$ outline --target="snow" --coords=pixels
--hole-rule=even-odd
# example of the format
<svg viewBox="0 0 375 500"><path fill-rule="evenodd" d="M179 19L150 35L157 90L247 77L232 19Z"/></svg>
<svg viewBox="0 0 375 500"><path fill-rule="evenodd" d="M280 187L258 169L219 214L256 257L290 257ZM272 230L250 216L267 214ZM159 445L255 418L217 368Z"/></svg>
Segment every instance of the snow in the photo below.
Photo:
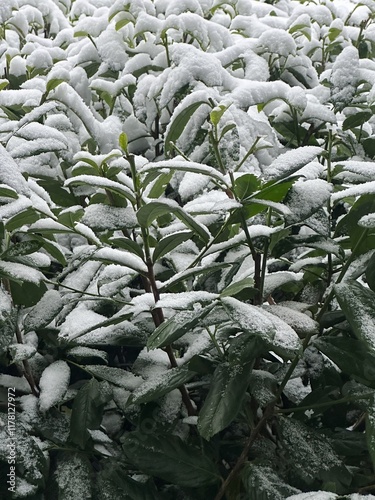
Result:
<svg viewBox="0 0 375 500"><path fill-rule="evenodd" d="M131 391L135 390L141 385L143 381L141 377L136 376L132 373L128 371L119 368L103 366L104 365L88 365L84 368L94 376L112 383L115 385Z"/></svg>
<svg viewBox="0 0 375 500"><path fill-rule="evenodd" d="M128 252L120 250L109 248L102 248L95 252L93 257L100 260L109 261L113 263L119 264L134 270L146 274L148 270L146 265L140 257L133 255Z"/></svg>
<svg viewBox="0 0 375 500"><path fill-rule="evenodd" d="M16 280L25 281L31 283L38 284L45 279L44 278L43 274L39 271L30 267L20 263L3 261L0 264L0 271L6 275Z"/></svg>
<svg viewBox="0 0 375 500"><path fill-rule="evenodd" d="M17 392L25 393L27 394L31 392L31 389L25 377L18 377L4 374L0 374L0 386L5 387L13 387L15 388Z"/></svg>
<svg viewBox="0 0 375 500"><path fill-rule="evenodd" d="M312 161L323 151L322 148L314 146L306 146L286 152L282 154L267 167L265 171L265 175L267 179L279 179L287 177L301 168L305 165Z"/></svg>
<svg viewBox="0 0 375 500"><path fill-rule="evenodd" d="M268 343L272 343L273 347L280 348L284 354L289 354L297 352L300 348L299 338L294 330L282 320L265 310L248 304L243 303L231 297L222 297L221 301L227 309L233 320L242 328L246 331L253 334L257 334Z"/></svg>
<svg viewBox="0 0 375 500"><path fill-rule="evenodd" d="M373 194L375 191L375 181L369 181L371 182L366 182L362 184L345 189L332 194L331 199L333 201L337 201L347 197L356 196L360 196L366 194Z"/></svg>
<svg viewBox="0 0 375 500"><path fill-rule="evenodd" d="M39 302L35 305L24 320L24 324L27 331L31 331L41 327L47 326L53 319L62 308L63 306L63 302L60 293L56 290L48 290L43 296Z"/></svg>
<svg viewBox="0 0 375 500"><path fill-rule="evenodd" d="M330 492L318 491L314 491L316 492L302 493L290 496L285 500L334 500L338 498L340 498L334 493ZM366 498L368 498L367 495Z"/></svg>
<svg viewBox="0 0 375 500"><path fill-rule="evenodd" d="M302 339L308 335L319 332L319 327L318 323L305 314L296 310L286 307L282 305L270 305L264 306L264 310L268 311L277 316L291 326L298 334Z"/></svg>
<svg viewBox="0 0 375 500"><path fill-rule="evenodd" d="M42 412L45 412L55 405L59 403L67 391L70 379L70 369L68 365L65 361L60 360L50 364L43 372L39 384L40 388L39 407Z"/></svg>
<svg viewBox="0 0 375 500"><path fill-rule="evenodd" d="M92 229L102 231L109 229L133 228L137 226L137 221L135 213L133 209L129 207L126 208L114 207L102 204L94 204L87 207L86 206L84 215L81 220L81 221Z"/></svg>

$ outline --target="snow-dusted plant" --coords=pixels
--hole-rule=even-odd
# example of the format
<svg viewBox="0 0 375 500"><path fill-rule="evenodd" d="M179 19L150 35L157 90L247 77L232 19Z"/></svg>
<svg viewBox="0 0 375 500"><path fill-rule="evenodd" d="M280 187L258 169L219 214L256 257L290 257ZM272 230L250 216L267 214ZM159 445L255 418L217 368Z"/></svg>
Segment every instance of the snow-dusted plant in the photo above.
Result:
<svg viewBox="0 0 375 500"><path fill-rule="evenodd" d="M373 487L375 412L374 408L375 312L374 118L375 40L373 2L345 0L341 2L172 0L4 0L0 6L0 386L6 403L6 388L16 391L15 435L10 437L5 403L1 408L0 472L5 486L9 469L7 445L12 437L16 451L16 487L1 489L11 498L50 499L252 499L256 500L364 498Z"/></svg>

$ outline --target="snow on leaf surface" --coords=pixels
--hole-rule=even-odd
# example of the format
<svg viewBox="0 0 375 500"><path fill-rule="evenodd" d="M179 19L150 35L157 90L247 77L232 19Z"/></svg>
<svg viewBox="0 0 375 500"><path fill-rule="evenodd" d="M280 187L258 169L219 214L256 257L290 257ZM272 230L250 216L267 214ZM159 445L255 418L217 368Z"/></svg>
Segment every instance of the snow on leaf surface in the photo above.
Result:
<svg viewBox="0 0 375 500"><path fill-rule="evenodd" d="M265 310L255 306L243 303L236 299L231 297L224 297L220 299L234 321L246 332L251 334L258 335L267 343L271 345L274 350L279 349L284 355L292 355L300 350L300 342L297 334L289 325L279 318Z"/></svg>
<svg viewBox="0 0 375 500"><path fill-rule="evenodd" d="M58 360L47 367L43 372L39 383L40 389L39 406L41 411L44 412L48 410L53 406L61 401L67 391L70 379L70 369L66 361Z"/></svg>
<svg viewBox="0 0 375 500"><path fill-rule="evenodd" d="M287 152L281 155L268 166L265 170L265 176L269 179L281 179L287 177L301 168L308 163L312 161L323 151L322 148L314 146L305 146Z"/></svg>

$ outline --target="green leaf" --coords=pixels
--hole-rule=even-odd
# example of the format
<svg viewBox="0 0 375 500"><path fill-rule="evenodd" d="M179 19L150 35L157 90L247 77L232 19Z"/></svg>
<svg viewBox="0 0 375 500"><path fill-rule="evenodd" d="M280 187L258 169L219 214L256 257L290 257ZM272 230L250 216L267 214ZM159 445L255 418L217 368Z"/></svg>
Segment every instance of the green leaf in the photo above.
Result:
<svg viewBox="0 0 375 500"><path fill-rule="evenodd" d="M33 234L33 238L34 238L41 242L41 245L46 252L50 254L52 258L53 258L63 266L66 266L67 264L65 256L59 244L42 236L38 234Z"/></svg>
<svg viewBox="0 0 375 500"><path fill-rule="evenodd" d="M74 444L78 445L81 449L85 449L85 447L90 438L89 430L93 430L98 429L101 424L104 406L105 403L101 395L99 382L94 378L84 384L79 390L74 400L72 410L70 425L70 433L69 438Z"/></svg>
<svg viewBox="0 0 375 500"><path fill-rule="evenodd" d="M81 500L92 498L92 478L93 470L88 456L77 452L62 452L58 452L56 472L55 470L54 475L58 489L58 494L55 498L59 500L66 499L72 499L77 497L77 492L79 492Z"/></svg>
<svg viewBox="0 0 375 500"><path fill-rule="evenodd" d="M168 253L182 243L188 240L192 237L193 233L190 231L182 231L168 235L160 240L157 245L154 251L153 256L153 261L155 262L161 259L164 255Z"/></svg>
<svg viewBox="0 0 375 500"><path fill-rule="evenodd" d="M375 467L375 409L374 396L370 400L367 410L366 421L366 438L368 450L372 461L373 467Z"/></svg>
<svg viewBox="0 0 375 500"><path fill-rule="evenodd" d="M153 202L150 202L140 208L137 213L137 217L139 224L143 227L149 227L155 219L167 214L172 213L178 218L190 229L204 241L204 243L208 243L210 236L208 230L202 225L196 222L194 218L177 205L161 202L163 201L157 201Z"/></svg>
<svg viewBox="0 0 375 500"><path fill-rule="evenodd" d="M331 446L325 435L318 432L314 429L292 418L279 417L278 421L279 425L281 444L285 452L284 459L284 464L289 470L293 471L293 476L297 476L305 485L311 485L318 478L324 481L332 481L334 487L337 482L349 484L351 479L351 475Z"/></svg>
<svg viewBox="0 0 375 500"><path fill-rule="evenodd" d="M158 436L141 432L133 432L127 434L123 441L123 449L127 459L131 464L145 474L158 477L170 483L179 485L184 487L199 488L209 485L218 483L220 476L212 460L205 456L200 449L184 443L179 437L171 435Z"/></svg>
<svg viewBox="0 0 375 500"><path fill-rule="evenodd" d="M169 345L190 331L194 329L203 318L207 316L216 305L215 301L213 304L199 309L189 310L185 310L177 313L172 317L162 323L151 335L148 340L147 347L151 349L161 348Z"/></svg>
<svg viewBox="0 0 375 500"><path fill-rule="evenodd" d="M173 368L159 375L152 379L151 384L147 381L142 385L139 386L133 393L129 399L127 404L140 404L149 402L160 398L166 394L186 383L194 377L196 373L185 368Z"/></svg>
<svg viewBox="0 0 375 500"><path fill-rule="evenodd" d="M157 491L155 486L151 480L144 482L137 481L124 474L123 468L113 460L108 463L108 459L104 465L105 469L100 471L97 475L98 479L99 493L99 498L107 499L138 500L161 500L161 496Z"/></svg>
<svg viewBox="0 0 375 500"><path fill-rule="evenodd" d="M38 284L30 282L25 281L21 283L14 281L10 276L10 285L12 298L15 305L22 305L26 307L30 307L35 305L41 298L47 290L46 284L42 282Z"/></svg>
<svg viewBox="0 0 375 500"><path fill-rule="evenodd" d="M336 285L334 289L336 297L342 310L351 326L356 337L364 342L371 351L375 354L375 292L366 288L358 282L349 280Z"/></svg>
<svg viewBox="0 0 375 500"><path fill-rule="evenodd" d="M85 31L77 31L74 33L74 37L84 37L88 36L88 33Z"/></svg>
<svg viewBox="0 0 375 500"><path fill-rule="evenodd" d="M24 320L24 325L25 333L35 330L38 330L47 326L58 314L63 308L64 304L60 294L57 290L48 290L28 314Z"/></svg>
<svg viewBox="0 0 375 500"><path fill-rule="evenodd" d="M2 184L0 184L0 197L5 197L15 199L19 198L18 197L18 195L16 191L10 187L6 185Z"/></svg>
<svg viewBox="0 0 375 500"><path fill-rule="evenodd" d="M143 260L144 256L142 248L135 242L129 238L121 237L113 237L109 239L110 243L114 245L116 247L127 250L127 251L138 256Z"/></svg>
<svg viewBox="0 0 375 500"><path fill-rule="evenodd" d="M210 113L210 120L213 125L217 126L219 123L221 118L227 109L227 107L223 105L219 105L219 106L213 109Z"/></svg>
<svg viewBox="0 0 375 500"><path fill-rule="evenodd" d="M116 31L120 30L121 28L125 26L129 23L132 22L128 19L121 19L120 21L116 22L115 27ZM126 151L125 147L124 149L123 147L124 151Z"/></svg>
<svg viewBox="0 0 375 500"><path fill-rule="evenodd" d="M46 94L49 94L53 89L57 88L60 84L64 82L66 80L54 78L47 82L46 89Z"/></svg>
<svg viewBox="0 0 375 500"><path fill-rule="evenodd" d="M198 429L201 436L208 440L213 436L228 426L238 414L250 380L252 362L242 365L232 365L228 363L224 363L218 366L215 371L210 384L210 389L203 406L199 414L198 423Z"/></svg>
<svg viewBox="0 0 375 500"><path fill-rule="evenodd" d="M375 252L370 258L367 264L367 265L365 273L366 281L371 290L375 292Z"/></svg>
<svg viewBox="0 0 375 500"><path fill-rule="evenodd" d="M165 192L170 181L173 175L172 169L170 172L166 173L161 173L157 178L150 190L149 195L148 193L149 198L158 198L162 196Z"/></svg>
<svg viewBox="0 0 375 500"><path fill-rule="evenodd" d="M254 280L251 278L245 278L236 282L232 283L223 290L220 295L222 297L234 296L242 291L242 290L255 287L254 286Z"/></svg>
<svg viewBox="0 0 375 500"><path fill-rule="evenodd" d="M14 257L28 255L34 253L42 247L42 242L35 240L31 240L29 241L25 241L17 243L9 247L0 257L4 260L10 259Z"/></svg>
<svg viewBox="0 0 375 500"><path fill-rule="evenodd" d="M164 292L168 291L175 286L180 283L186 280L196 277L214 273L219 271L222 269L231 266L227 263L215 263L210 265L204 266L198 266L194 268L188 269L184 271L173 277L166 282L161 285L159 289L160 292Z"/></svg>
<svg viewBox="0 0 375 500"><path fill-rule="evenodd" d="M84 366L81 366L82 369L88 372L95 377L106 381L111 383L117 386L124 388L128 390L132 390L135 386L139 385L142 379L136 376L131 372L125 370L121 368L104 366L102 365L88 365Z"/></svg>
<svg viewBox="0 0 375 500"><path fill-rule="evenodd" d="M122 132L119 137L119 144L121 148L124 152L127 152L128 148L128 138L126 133Z"/></svg>
<svg viewBox="0 0 375 500"><path fill-rule="evenodd" d="M299 338L297 334L287 323L271 313L256 306L244 303L232 297L221 297L221 301L234 323L240 327L243 332L252 335L256 335L266 343L270 349L284 357L293 357L301 348Z"/></svg>
<svg viewBox="0 0 375 500"><path fill-rule="evenodd" d="M5 224L5 228L10 232L23 226L24 225L31 224L39 220L40 216L34 208L29 207L25 210L19 213L8 219Z"/></svg>
<svg viewBox="0 0 375 500"><path fill-rule="evenodd" d="M242 469L241 476L243 483L249 499L270 500L284 500L290 496L300 493L300 490L289 485L269 466L252 463L247 462Z"/></svg>
<svg viewBox="0 0 375 500"><path fill-rule="evenodd" d="M342 125L342 130L345 131L353 128L362 126L365 123L373 116L373 114L371 110L364 110L349 116L345 119Z"/></svg>
<svg viewBox="0 0 375 500"><path fill-rule="evenodd" d="M197 109L203 104L208 104L204 101L198 101L184 108L177 116L173 116L164 142L165 152L166 156L170 155L172 148L172 143L176 143L176 142L182 133L190 119Z"/></svg>
<svg viewBox="0 0 375 500"><path fill-rule="evenodd" d="M234 187L234 191L239 199L242 200L248 197L260 189L260 179L253 174L244 174L239 177L235 180Z"/></svg>
<svg viewBox="0 0 375 500"><path fill-rule="evenodd" d="M365 385L375 388L375 353L369 350L364 342L355 338L337 337L326 336L315 340L314 345L329 358L345 373L351 376Z"/></svg>
<svg viewBox="0 0 375 500"><path fill-rule="evenodd" d="M375 157L375 138L373 137L369 137L371 138L367 138L362 141L362 145L367 156L372 159Z"/></svg>

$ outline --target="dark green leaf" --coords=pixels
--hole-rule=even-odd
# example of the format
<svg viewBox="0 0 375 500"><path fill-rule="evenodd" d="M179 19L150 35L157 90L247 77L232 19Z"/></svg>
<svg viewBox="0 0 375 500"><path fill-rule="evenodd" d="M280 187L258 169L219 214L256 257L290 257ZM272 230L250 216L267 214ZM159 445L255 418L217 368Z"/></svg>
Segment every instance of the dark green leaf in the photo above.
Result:
<svg viewBox="0 0 375 500"><path fill-rule="evenodd" d="M38 284L30 282L25 281L22 283L18 283L15 281L11 281L10 284L12 298L15 305L23 305L27 307L34 306L41 298L47 290L46 284L42 282Z"/></svg>
<svg viewBox="0 0 375 500"><path fill-rule="evenodd" d="M81 387L76 396L73 403L70 427L70 433L69 437L71 441L82 449L84 449L90 438L89 430L93 430L98 429L101 423L103 414L104 404L100 391L100 386L96 379L93 378Z"/></svg>
<svg viewBox="0 0 375 500"><path fill-rule="evenodd" d="M36 330L46 327L57 315L62 309L64 305L60 293L55 290L48 290L28 314L24 320L24 324L25 332Z"/></svg>
<svg viewBox="0 0 375 500"><path fill-rule="evenodd" d="M254 286L254 280L251 278L245 278L243 279L232 283L223 290L220 295L221 297L234 296L242 291L242 290L255 287Z"/></svg>
<svg viewBox="0 0 375 500"><path fill-rule="evenodd" d="M114 246L115 246L126 250L138 256L143 259L144 257L143 251L141 247L135 242L129 238L121 237L114 237L109 240Z"/></svg>
<svg viewBox="0 0 375 500"><path fill-rule="evenodd" d="M351 326L356 337L361 340L367 345L368 349L375 354L375 292L366 288L358 282L349 280L338 284L334 288L336 297L342 310Z"/></svg>
<svg viewBox="0 0 375 500"><path fill-rule="evenodd" d="M142 227L149 227L156 218L166 214L173 213L178 218L190 229L202 239L206 243L208 243L210 236L208 230L202 225L196 222L193 217L176 204L171 205L160 201L156 201L148 203L139 209L137 213L137 217L138 221Z"/></svg>
<svg viewBox="0 0 375 500"><path fill-rule="evenodd" d="M249 499L260 500L284 500L288 497L300 493L300 490L289 485L269 466L263 465L259 465L252 463L246 463L241 473L242 480Z"/></svg>
<svg viewBox="0 0 375 500"><path fill-rule="evenodd" d="M203 104L208 104L204 101L198 101L184 108L177 116L173 117L167 134L165 138L165 151L166 155L170 154L172 149L171 143L176 143L176 142L182 133L190 119L197 109Z"/></svg>
<svg viewBox="0 0 375 500"><path fill-rule="evenodd" d="M8 220L5 224L6 229L10 232L23 226L24 225L31 224L39 220L40 216L34 208L29 207L25 210L19 213L8 219Z"/></svg>
<svg viewBox="0 0 375 500"><path fill-rule="evenodd" d="M314 341L315 346L328 357L345 373L352 376L365 385L375 388L375 354L369 350L363 342L354 338L336 337L322 337Z"/></svg>
<svg viewBox="0 0 375 500"><path fill-rule="evenodd" d="M199 309L189 310L185 310L177 313L166 321L165 321L158 327L156 329L149 338L147 345L149 349L161 348L169 345L187 333L193 330L203 318L207 316L215 306L217 304L214 303L210 305Z"/></svg>
<svg viewBox="0 0 375 500"><path fill-rule="evenodd" d="M179 231L181 232L171 234L166 236L159 241L154 251L153 256L153 261L155 262L163 257L163 256L171 251L179 245L184 242L188 240L192 237L193 233L190 231Z"/></svg>
<svg viewBox="0 0 375 500"><path fill-rule="evenodd" d="M25 241L17 243L9 247L0 257L5 260L13 258L13 257L22 256L34 253L42 247L42 242L35 240L31 240L29 241Z"/></svg>
<svg viewBox="0 0 375 500"><path fill-rule="evenodd" d="M232 365L228 363L223 363L216 368L210 384L210 389L199 415L198 422L198 429L202 437L208 440L213 436L225 428L231 423L238 413L241 407L250 379L252 363L248 363L243 365Z"/></svg>
<svg viewBox="0 0 375 500"><path fill-rule="evenodd" d="M365 274L367 283L371 290L375 292L375 253L374 253L369 260L367 265Z"/></svg>
<svg viewBox="0 0 375 500"><path fill-rule="evenodd" d="M260 190L260 179L253 174L244 174L237 178L234 185L234 191L239 199L243 200L251 195L256 191Z"/></svg>
<svg viewBox="0 0 375 500"><path fill-rule="evenodd" d="M159 436L137 432L127 433L123 441L123 446L124 452L129 462L143 473L161 478L170 483L186 487L199 488L216 483L221 479L213 462L207 456L203 455L201 450L190 445L184 443L179 437L171 435Z"/></svg>
<svg viewBox="0 0 375 500"><path fill-rule="evenodd" d="M173 368L154 378L151 384L148 382L136 389L128 401L128 404L140 404L149 402L161 398L161 397L184 384L190 380L196 375L195 372L187 370L183 368Z"/></svg>
<svg viewBox="0 0 375 500"><path fill-rule="evenodd" d="M370 119L373 115L373 113L369 110L364 110L349 116L345 119L342 125L342 127L343 131L344 131L357 127L361 126Z"/></svg>

